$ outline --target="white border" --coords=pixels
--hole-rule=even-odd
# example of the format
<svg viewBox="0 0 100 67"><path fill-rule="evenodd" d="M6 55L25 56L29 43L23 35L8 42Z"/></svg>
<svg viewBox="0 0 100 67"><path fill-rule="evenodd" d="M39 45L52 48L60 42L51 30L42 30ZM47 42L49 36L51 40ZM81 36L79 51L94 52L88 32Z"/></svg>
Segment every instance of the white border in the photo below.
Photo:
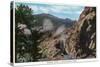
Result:
<svg viewBox="0 0 100 67"><path fill-rule="evenodd" d="M50 64L48 65L55 64L64 64L73 63L77 63L90 62L98 62L98 59L96 58L94 59L79 59L67 60L62 60L52 61L48 61L36 62L31 62L19 63L15 63L12 65L17 66L31 66L42 65L46 65Z"/></svg>
<svg viewBox="0 0 100 67"><path fill-rule="evenodd" d="M69 4L73 5L71 4L76 5L84 5L82 6L87 5L92 6L96 6L97 4L96 5L97 1L95 0L90 1L92 0L58 0L60 1L54 0L14 0L17 2L24 2L31 3L29 2L38 3L53 4L66 4L64 5L68 4L71 5Z"/></svg>
<svg viewBox="0 0 100 67"><path fill-rule="evenodd" d="M72 59L72 60L42 61L42 62L25 62L25 63L15 63L15 32L13 32L14 35L13 35L13 49L14 51L13 51L13 66L24 66L24 65L26 66L29 65L29 66L32 66L32 65L44 65L44 64L63 64L63 63L66 64L66 63L77 63L77 62L79 63L79 62L90 62L90 61L98 61L98 51L97 50L98 49L97 41L96 41L96 50L97 52L96 53L97 55L96 55L96 58L94 58L92 59L90 58L90 59ZM51 0L52 1L48 0L48 2L47 1L35 0L33 1L33 0L25 0L23 1L23 0L16 0L14 1L14 8L15 8L15 2L38 3L39 4L43 3L43 4L56 4L56 5L75 5L76 6L78 5L78 6L93 6L96 7L96 10L97 10L97 6L98 4L94 4L94 3L97 3L95 1L94 2L92 1L92 2L83 2L82 0L81 2L76 1L76 2L74 1L72 2L72 1L69 1L69 2L67 1L67 3L64 2L61 2L59 1L56 3L54 1ZM13 31L15 31L15 9L13 10L13 14L14 16L13 16L13 21L14 23L13 23ZM97 23L98 21L97 18L96 19L97 21L96 21L96 26L97 26ZM96 30L96 36L97 36L97 30ZM97 37L96 37L96 40L97 40ZM97 11L96 13L98 13ZM56 1L56 0L55 0ZM96 14L97 15L97 14ZM97 27L96 27L97 28Z"/></svg>

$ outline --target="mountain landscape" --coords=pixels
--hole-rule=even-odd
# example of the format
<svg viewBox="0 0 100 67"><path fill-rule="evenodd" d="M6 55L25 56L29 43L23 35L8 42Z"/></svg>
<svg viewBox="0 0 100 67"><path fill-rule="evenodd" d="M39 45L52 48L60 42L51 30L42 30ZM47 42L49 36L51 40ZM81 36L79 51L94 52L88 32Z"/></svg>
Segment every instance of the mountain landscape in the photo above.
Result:
<svg viewBox="0 0 100 67"><path fill-rule="evenodd" d="M15 56L16 62L28 62L43 61L58 60L62 60L79 59L92 58L96 58L96 7L84 7L84 9L80 15L78 20L72 20L69 18L64 19L56 17L56 16L49 14L45 13L39 14L32 14L31 11L32 11L29 7L21 5L16 9L15 20L16 25L15 29L16 29L15 33L16 39L15 45L16 49L16 58ZM22 9L20 8L24 8L24 10Z"/></svg>
<svg viewBox="0 0 100 67"><path fill-rule="evenodd" d="M40 48L42 49L43 55L46 55L47 56L49 60L60 60L64 59L62 60L73 59L77 59L81 58L79 59L88 58L95 58L96 56L96 10L95 6L94 8L89 7L85 7L84 11L82 12L80 16L79 21L77 21L73 28L70 28L70 30L67 30L67 27L66 30L62 32L59 36L53 37L53 36L44 40L45 41L41 42ZM60 38L63 36L63 39ZM63 34L64 33L66 34Z"/></svg>
<svg viewBox="0 0 100 67"><path fill-rule="evenodd" d="M42 13L44 14L40 14L34 15L35 20L36 19L35 23L36 21L36 27L37 25L39 29L39 26L43 27L43 24L46 24L47 23L48 24L44 26L49 26L48 27L52 25L53 27L53 31L55 28L55 30L59 27L63 25L67 28L72 26L76 21L74 20L72 20L68 18L65 19L59 18L50 14L48 14ZM46 19L46 22L45 21Z"/></svg>

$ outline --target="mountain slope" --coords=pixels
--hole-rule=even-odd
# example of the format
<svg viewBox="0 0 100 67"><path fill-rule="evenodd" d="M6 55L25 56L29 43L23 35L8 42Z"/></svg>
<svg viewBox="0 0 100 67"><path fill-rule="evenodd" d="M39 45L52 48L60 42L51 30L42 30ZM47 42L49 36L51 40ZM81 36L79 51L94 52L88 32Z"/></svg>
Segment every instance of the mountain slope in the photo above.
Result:
<svg viewBox="0 0 100 67"><path fill-rule="evenodd" d="M52 22L55 27L55 28L61 26L62 25L66 25L64 26L69 27L73 25L74 21L68 18L65 19L59 18L50 14L46 14L45 13L41 14L34 15L34 16L37 20L38 25L40 25L40 27L43 23L44 19L48 19Z"/></svg>
<svg viewBox="0 0 100 67"><path fill-rule="evenodd" d="M70 28L66 28L66 30L65 30L59 35L54 36L54 34L50 37L43 39L44 40L40 43L39 48L41 49L40 53L42 53L43 58L47 58L47 60L58 60L65 59L63 60L67 59L65 60L69 59L86 58L95 58L96 56L96 8L94 7L85 7L83 12L81 14L79 19L77 23L74 24L76 25L72 25L74 26Z"/></svg>
<svg viewBox="0 0 100 67"><path fill-rule="evenodd" d="M73 54L74 58L83 58L96 57L96 8L94 7L85 7L85 8L81 15L80 16L79 20L76 26L75 25L75 29L71 34L69 38L69 40L68 45L72 47L69 48L71 48L69 52L69 53Z"/></svg>

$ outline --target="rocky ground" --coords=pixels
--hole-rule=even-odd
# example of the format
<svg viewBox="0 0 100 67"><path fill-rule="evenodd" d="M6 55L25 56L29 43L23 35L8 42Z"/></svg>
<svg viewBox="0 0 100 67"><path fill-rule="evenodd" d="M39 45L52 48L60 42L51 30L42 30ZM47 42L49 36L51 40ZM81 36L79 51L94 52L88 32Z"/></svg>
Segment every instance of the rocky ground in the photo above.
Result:
<svg viewBox="0 0 100 67"><path fill-rule="evenodd" d="M64 31L59 34L55 35L55 33L53 33L53 35L45 37L43 40L43 37L41 42L40 40L40 44L38 48L42 49L38 52L41 53L42 53L42 58L44 58L46 60L60 60L75 59L91 58L95 58L96 56L96 8L94 7L85 7L79 18L79 19L73 26L73 27L65 29ZM44 59L39 59L42 60Z"/></svg>

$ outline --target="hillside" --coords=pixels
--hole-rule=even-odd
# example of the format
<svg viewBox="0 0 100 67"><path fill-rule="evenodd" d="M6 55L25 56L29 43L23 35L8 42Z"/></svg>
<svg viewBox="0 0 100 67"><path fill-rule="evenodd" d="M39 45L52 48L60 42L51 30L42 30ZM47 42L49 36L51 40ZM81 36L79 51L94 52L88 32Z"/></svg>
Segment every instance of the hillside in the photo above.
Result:
<svg viewBox="0 0 100 67"><path fill-rule="evenodd" d="M48 20L46 22L48 26L52 24L53 25L53 29L55 29L56 30L60 26L64 25L66 28L71 27L76 22L74 20L71 20L71 19L67 18L66 19L59 18L50 14L45 14L44 12L43 14L36 14L36 15L33 15L36 21L36 26L43 26L43 24L45 23L45 20ZM48 23L47 22L48 22ZM49 23L50 23L50 24Z"/></svg>
<svg viewBox="0 0 100 67"><path fill-rule="evenodd" d="M96 56L96 8L94 7L85 7L82 13L81 14L79 19L75 25L73 25L73 28L66 28L66 30L64 30L61 34L57 35L55 35L55 33L50 37L44 39L40 44L39 48L41 49L40 53L42 53L42 57L47 60L59 60L76 59L81 58L79 59L86 58L95 58Z"/></svg>

